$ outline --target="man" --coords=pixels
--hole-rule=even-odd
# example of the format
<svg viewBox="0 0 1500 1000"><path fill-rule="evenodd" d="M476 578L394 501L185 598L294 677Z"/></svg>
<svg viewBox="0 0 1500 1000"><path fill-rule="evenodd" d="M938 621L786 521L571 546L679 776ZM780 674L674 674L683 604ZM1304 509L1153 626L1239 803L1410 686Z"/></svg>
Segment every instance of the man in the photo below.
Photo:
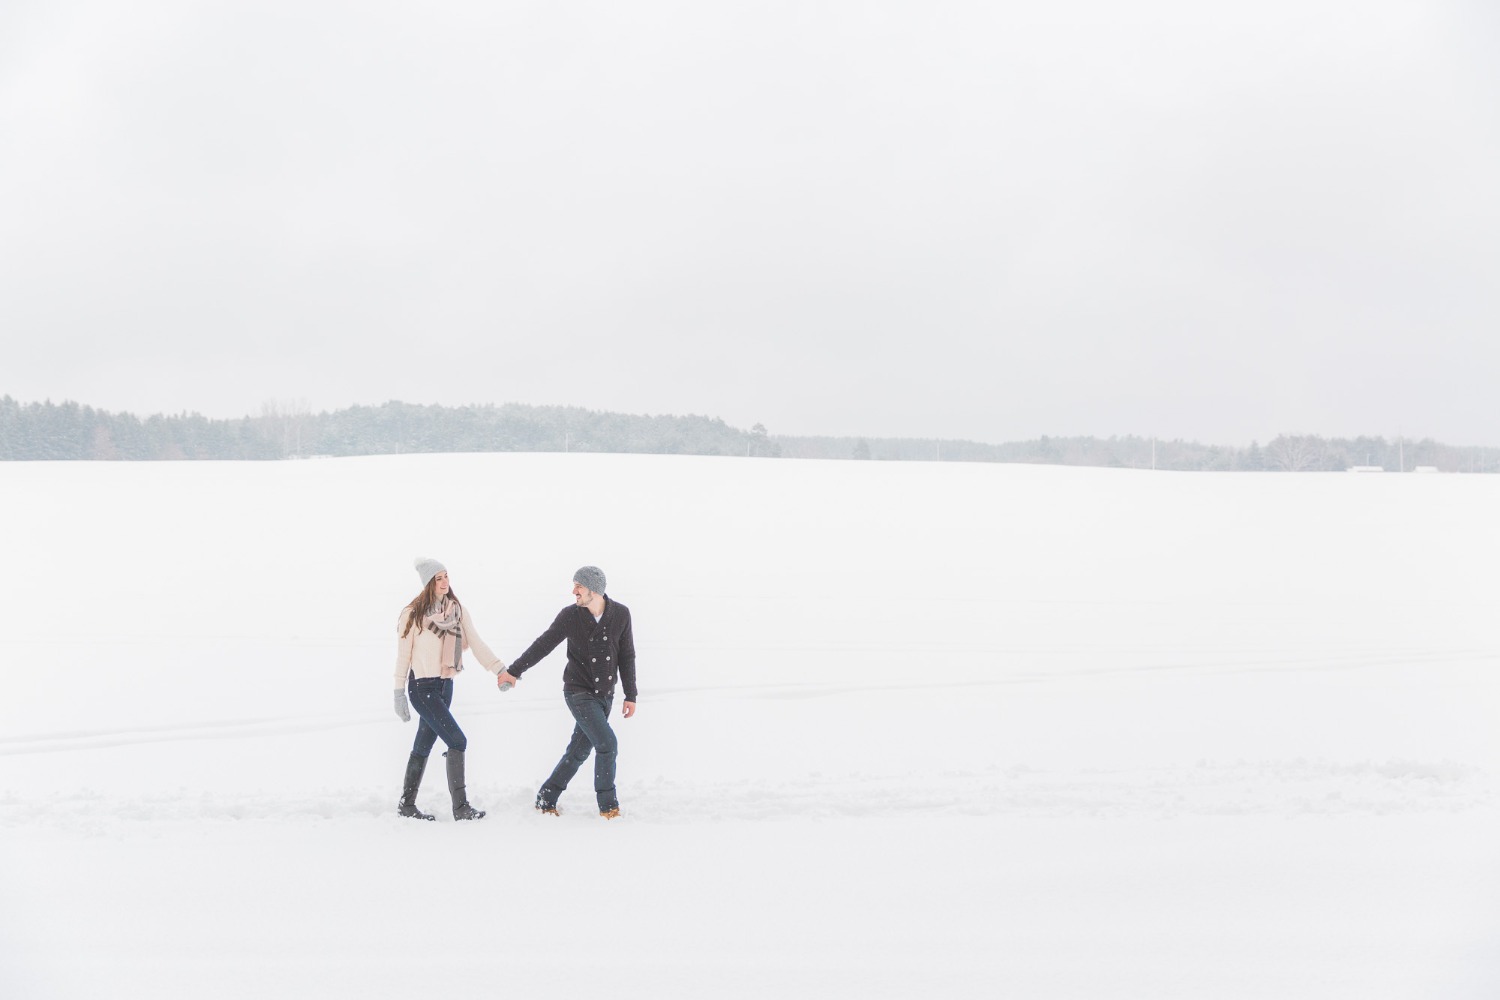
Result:
<svg viewBox="0 0 1500 1000"><path fill-rule="evenodd" d="M497 685L514 684L522 674L567 639L567 663L563 675L565 701L577 724L565 753L538 792L535 805L542 813L558 815L558 798L592 751L595 756L595 792L600 815L609 820L621 815L615 785L617 739L608 722L617 676L624 690L622 718L632 718L636 705L635 653L629 608L605 596L606 576L597 566L583 566L573 575L574 604L562 610L549 628L497 678Z"/></svg>

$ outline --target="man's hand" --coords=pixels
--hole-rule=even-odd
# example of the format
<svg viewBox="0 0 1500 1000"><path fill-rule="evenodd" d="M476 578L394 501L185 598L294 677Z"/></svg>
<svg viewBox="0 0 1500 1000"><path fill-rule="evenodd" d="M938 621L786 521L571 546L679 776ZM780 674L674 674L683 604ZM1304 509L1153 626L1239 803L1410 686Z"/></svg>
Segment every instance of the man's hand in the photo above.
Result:
<svg viewBox="0 0 1500 1000"><path fill-rule="evenodd" d="M635 712L636 706L634 702L630 701L625 701L622 705L622 718L631 718Z"/></svg>
<svg viewBox="0 0 1500 1000"><path fill-rule="evenodd" d="M518 678L512 675L507 670L500 672L497 676L497 687L504 691L508 689L507 685L512 686L518 683Z"/></svg>

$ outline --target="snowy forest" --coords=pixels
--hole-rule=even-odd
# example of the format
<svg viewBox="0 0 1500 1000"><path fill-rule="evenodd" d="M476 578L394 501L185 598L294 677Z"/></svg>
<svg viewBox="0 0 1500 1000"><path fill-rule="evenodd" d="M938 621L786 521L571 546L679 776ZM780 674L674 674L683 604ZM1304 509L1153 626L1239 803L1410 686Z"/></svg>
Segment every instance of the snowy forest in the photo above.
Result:
<svg viewBox="0 0 1500 1000"><path fill-rule="evenodd" d="M515 403L445 407L395 402L315 413L301 403L267 402L258 416L215 420L195 413L139 417L68 402L20 403L8 395L0 398L0 460L272 460L289 458L448 452L585 452L902 461L991 462L1196 471L1343 471L1356 468L1401 472L1419 469L1471 473L1500 471L1500 449L1381 437L1335 438L1282 434L1265 443L1239 447L1135 436L1050 437L1000 444L944 439L772 435L759 423L745 431L708 416L629 415L562 406L535 406Z"/></svg>

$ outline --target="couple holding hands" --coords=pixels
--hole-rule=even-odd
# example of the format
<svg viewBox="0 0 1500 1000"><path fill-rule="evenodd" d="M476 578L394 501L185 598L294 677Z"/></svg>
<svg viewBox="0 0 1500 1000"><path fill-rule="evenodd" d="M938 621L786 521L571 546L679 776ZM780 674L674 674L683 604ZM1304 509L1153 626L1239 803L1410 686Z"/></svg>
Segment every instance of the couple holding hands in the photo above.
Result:
<svg viewBox="0 0 1500 1000"><path fill-rule="evenodd" d="M398 615L395 710L402 721L409 721L408 698L419 720L403 783L398 815L432 821L435 816L419 811L414 803L430 753L439 737L446 744L446 771L455 820L475 820L486 815L467 801L464 772L467 740L450 712L454 677L463 669L462 652L470 648L485 668L496 674L500 691L508 690L522 674L567 640L567 664L563 675L565 700L576 724L566 751L538 792L535 807L544 813L558 815L557 799L592 751L595 757L595 790L600 816L610 819L620 816L615 786L617 739L608 721L617 677L624 691L623 718L634 715L636 698L635 653L629 608L607 597L605 574L595 566L583 566L573 576L574 603L561 611L552 624L508 669L476 633L472 617L454 594L446 568L434 559L420 558L414 563L424 588Z"/></svg>

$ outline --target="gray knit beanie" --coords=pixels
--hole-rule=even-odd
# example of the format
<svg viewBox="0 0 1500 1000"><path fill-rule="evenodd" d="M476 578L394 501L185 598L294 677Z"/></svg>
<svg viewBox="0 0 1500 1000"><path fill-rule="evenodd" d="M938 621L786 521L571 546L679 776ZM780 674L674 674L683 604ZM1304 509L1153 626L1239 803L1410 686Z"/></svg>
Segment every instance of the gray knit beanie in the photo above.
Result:
<svg viewBox="0 0 1500 1000"><path fill-rule="evenodd" d="M439 573L446 572L446 567L437 560L426 557L419 557L413 562L424 587Z"/></svg>
<svg viewBox="0 0 1500 1000"><path fill-rule="evenodd" d="M595 566L584 566L576 571L573 577L573 582L580 585L593 592L601 594L605 593L606 583L605 575L601 569Z"/></svg>

